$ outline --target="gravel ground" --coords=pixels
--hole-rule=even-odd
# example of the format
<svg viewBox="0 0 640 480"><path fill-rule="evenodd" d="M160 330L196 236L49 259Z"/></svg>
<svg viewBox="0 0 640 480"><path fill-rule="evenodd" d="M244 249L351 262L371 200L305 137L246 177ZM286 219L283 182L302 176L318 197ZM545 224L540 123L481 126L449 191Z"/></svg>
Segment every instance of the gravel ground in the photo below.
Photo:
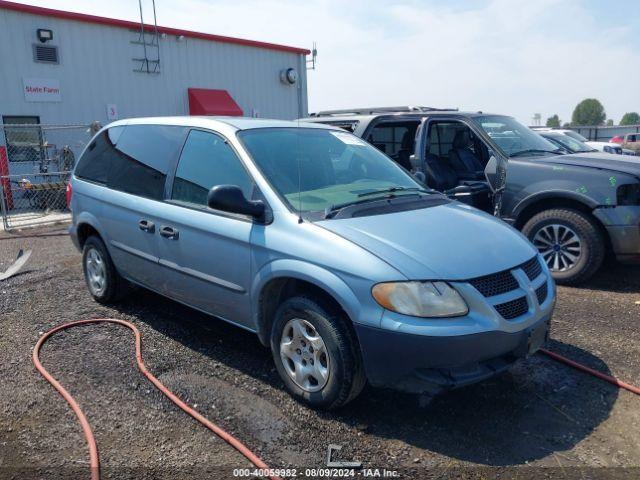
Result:
<svg viewBox="0 0 640 480"><path fill-rule="evenodd" d="M537 354L497 378L446 394L421 407L416 397L368 387L355 402L335 413L314 412L290 398L276 372L270 354L254 335L140 289L116 308L101 307L90 298L81 275L80 256L62 230L50 229L0 237L0 269L4 270L20 248L33 248L33 255L23 272L0 286L0 478L88 478L88 453L78 422L64 401L34 370L30 354L39 334L60 323L84 318L111 317L133 321L143 334L143 355L150 370L165 384L204 415L236 435L274 468L294 467L301 477L307 468L323 468L329 443L341 445L340 459L361 461L365 468L395 471L399 478L603 478L640 478L640 398ZM232 478L234 469L251 465L238 453L165 399L136 369L132 332L117 325L92 325L59 334L44 346L41 357L45 366L77 398L94 429L100 452L103 478ZM611 265L584 288L560 288L549 348L585 364L640 386L640 268Z"/></svg>

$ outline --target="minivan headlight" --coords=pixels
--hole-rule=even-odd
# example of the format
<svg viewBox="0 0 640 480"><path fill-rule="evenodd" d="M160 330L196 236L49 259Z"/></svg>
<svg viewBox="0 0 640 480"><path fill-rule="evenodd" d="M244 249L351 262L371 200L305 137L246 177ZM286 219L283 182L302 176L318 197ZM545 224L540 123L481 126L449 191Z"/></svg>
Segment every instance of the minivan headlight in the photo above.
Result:
<svg viewBox="0 0 640 480"><path fill-rule="evenodd" d="M376 284L372 290L372 294L377 303L389 310L406 315L420 317L451 317L464 315L468 313L467 304L456 290L444 282L425 282L412 281L408 282L392 282Z"/></svg>

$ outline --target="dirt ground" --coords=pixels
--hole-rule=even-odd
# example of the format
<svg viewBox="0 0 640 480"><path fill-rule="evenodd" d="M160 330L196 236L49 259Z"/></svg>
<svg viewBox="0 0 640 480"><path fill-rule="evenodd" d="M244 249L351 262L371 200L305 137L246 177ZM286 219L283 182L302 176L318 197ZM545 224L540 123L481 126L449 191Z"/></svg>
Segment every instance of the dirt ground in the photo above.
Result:
<svg viewBox="0 0 640 480"><path fill-rule="evenodd" d="M254 335L140 289L116 308L101 307L90 298L81 275L80 256L60 228L0 237L0 271L20 248L33 248L33 255L22 274L0 284L0 478L88 478L88 451L78 422L66 403L34 369L30 354L41 333L62 322L95 317L112 317L132 321L143 333L143 356L151 372L205 416L235 434L274 468L294 467L299 478L311 473L304 470L324 467L329 443L340 445L339 460L361 461L365 469L383 469L399 478L640 478L640 397L537 354L497 378L443 395L422 408L415 396L368 387L356 401L336 413L323 413L308 409L288 396L275 370L269 353ZM43 365L77 398L93 427L100 451L103 478L234 478L234 468L251 466L237 452L174 406L136 370L132 332L121 327L93 325L58 334L42 350ZM583 288L560 288L549 349L636 385L640 385L640 303L640 268L610 265Z"/></svg>

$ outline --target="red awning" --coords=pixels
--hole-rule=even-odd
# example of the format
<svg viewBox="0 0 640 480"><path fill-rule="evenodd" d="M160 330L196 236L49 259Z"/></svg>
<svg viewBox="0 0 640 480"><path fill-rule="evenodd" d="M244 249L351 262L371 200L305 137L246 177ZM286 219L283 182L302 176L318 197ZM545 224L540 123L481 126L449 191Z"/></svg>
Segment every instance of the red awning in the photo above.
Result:
<svg viewBox="0 0 640 480"><path fill-rule="evenodd" d="M231 96L226 90L192 88L188 88L189 110L190 115L212 115L235 116L242 116L243 112Z"/></svg>

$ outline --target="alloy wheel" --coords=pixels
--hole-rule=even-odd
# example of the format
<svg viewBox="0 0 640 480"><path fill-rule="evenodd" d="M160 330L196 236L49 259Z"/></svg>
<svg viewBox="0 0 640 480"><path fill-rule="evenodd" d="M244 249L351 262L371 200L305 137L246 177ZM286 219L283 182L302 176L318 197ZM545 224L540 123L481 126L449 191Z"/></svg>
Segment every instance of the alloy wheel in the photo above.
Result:
<svg viewBox="0 0 640 480"><path fill-rule="evenodd" d="M330 371L329 356L324 341L312 324L304 319L295 318L288 321L284 328L280 343L280 357L286 372L296 385L308 392L315 392L321 390L327 383Z"/></svg>
<svg viewBox="0 0 640 480"><path fill-rule="evenodd" d="M582 253L582 244L579 237L574 230L565 225L559 224L551 224L543 227L536 232L533 238L533 244L538 250L552 272L564 272L575 266L579 260Z"/></svg>
<svg viewBox="0 0 640 480"><path fill-rule="evenodd" d="M107 284L106 265L101 253L96 248L92 248L87 252L86 261L86 266L85 266L88 285L91 292L94 296L100 296L105 292Z"/></svg>

